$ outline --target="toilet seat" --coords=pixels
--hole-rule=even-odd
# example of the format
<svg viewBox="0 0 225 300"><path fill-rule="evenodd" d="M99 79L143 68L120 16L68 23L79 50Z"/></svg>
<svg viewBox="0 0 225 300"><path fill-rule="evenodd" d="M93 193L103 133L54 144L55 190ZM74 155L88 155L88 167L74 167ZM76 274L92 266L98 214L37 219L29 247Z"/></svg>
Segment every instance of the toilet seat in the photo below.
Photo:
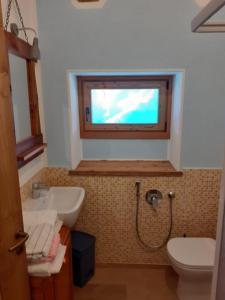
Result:
<svg viewBox="0 0 225 300"><path fill-rule="evenodd" d="M174 238L169 241L167 245L167 250L168 254L172 261L180 267L180 268L194 270L212 271L214 265L215 249L215 240L208 238Z"/></svg>

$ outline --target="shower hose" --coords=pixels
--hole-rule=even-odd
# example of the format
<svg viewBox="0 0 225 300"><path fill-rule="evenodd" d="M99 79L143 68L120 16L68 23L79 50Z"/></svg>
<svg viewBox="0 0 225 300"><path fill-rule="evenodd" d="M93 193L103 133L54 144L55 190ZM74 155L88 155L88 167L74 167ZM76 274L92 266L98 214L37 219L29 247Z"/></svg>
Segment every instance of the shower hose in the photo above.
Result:
<svg viewBox="0 0 225 300"><path fill-rule="evenodd" d="M173 197L171 193L168 194L169 202L169 228L167 236L163 239L162 243L158 245L152 245L148 244L144 241L143 240L140 233L139 225L139 221L140 203L140 187L141 183L140 182L136 182L136 231L137 237L141 245L146 249L150 251L155 251L162 248L165 244L166 245L171 235L173 223L173 206L172 202Z"/></svg>

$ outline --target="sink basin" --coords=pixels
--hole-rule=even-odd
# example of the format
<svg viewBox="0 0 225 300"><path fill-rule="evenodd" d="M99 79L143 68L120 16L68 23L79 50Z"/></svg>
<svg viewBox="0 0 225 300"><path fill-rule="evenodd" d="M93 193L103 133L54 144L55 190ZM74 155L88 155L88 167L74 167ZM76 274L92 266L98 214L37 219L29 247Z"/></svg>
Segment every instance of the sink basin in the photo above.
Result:
<svg viewBox="0 0 225 300"><path fill-rule="evenodd" d="M23 211L33 211L49 209L53 209L57 211L59 219L63 221L64 225L69 227L73 227L76 222L82 207L83 201L84 201L85 191L82 187L51 187L48 192L44 191L39 199L28 199L24 201L23 206Z"/></svg>

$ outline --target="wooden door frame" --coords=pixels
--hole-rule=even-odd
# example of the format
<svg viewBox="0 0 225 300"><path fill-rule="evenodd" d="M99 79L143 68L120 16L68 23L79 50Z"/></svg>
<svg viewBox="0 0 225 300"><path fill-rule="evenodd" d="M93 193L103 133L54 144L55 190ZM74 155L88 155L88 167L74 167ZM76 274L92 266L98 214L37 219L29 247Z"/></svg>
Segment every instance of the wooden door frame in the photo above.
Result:
<svg viewBox="0 0 225 300"><path fill-rule="evenodd" d="M211 300L224 300L225 296L225 286L224 282L225 274L225 164L224 162L223 175L222 173L221 185L219 203L218 214L217 227L216 248L215 267L213 277L212 291Z"/></svg>
<svg viewBox="0 0 225 300"><path fill-rule="evenodd" d="M3 24L1 0L0 1L0 189L1 193L0 202L0 237L1 235L0 252L1 265L0 272L0 288L2 296L2 300L11 300L16 293L17 300L29 300L30 298L28 274L26 264L26 257L25 250L18 256L16 252L10 253L7 251L11 246L17 242L15 234L17 230L23 230L22 212L21 203L19 181L17 168L16 149L16 141L14 131L14 127L13 112L10 88L10 80L8 72L8 53L5 38Z"/></svg>

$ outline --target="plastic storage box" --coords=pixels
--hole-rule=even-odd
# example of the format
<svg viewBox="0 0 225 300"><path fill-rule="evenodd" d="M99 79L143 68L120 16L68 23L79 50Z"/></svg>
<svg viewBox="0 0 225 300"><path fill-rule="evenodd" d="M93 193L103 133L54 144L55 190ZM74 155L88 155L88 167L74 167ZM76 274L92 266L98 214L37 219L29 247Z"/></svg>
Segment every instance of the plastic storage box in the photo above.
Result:
<svg viewBox="0 0 225 300"><path fill-rule="evenodd" d="M72 234L72 251L73 273L73 279L74 285L81 287L83 287L87 282L94 275L95 269L95 241L97 239L93 236L89 234L82 232L78 231L74 231L70 234Z"/></svg>

